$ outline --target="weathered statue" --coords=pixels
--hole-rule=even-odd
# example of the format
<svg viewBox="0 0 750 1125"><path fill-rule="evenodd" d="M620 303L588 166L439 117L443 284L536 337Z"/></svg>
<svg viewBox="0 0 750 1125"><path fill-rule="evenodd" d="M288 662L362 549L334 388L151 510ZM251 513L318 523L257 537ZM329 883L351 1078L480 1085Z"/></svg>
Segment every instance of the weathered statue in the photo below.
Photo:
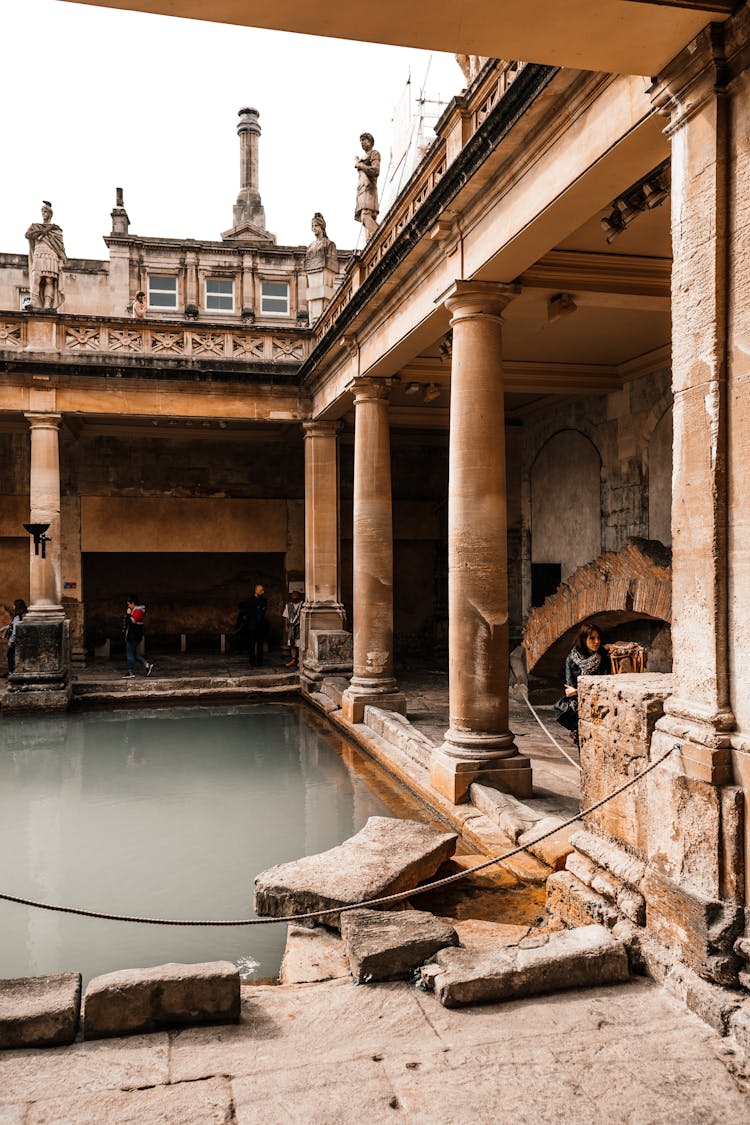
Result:
<svg viewBox="0 0 750 1125"><path fill-rule="evenodd" d="M310 272L328 267L336 273L338 269L338 258L336 246L327 236L325 219L321 213L316 212L312 218L311 227L316 239L308 246L305 257L305 272Z"/></svg>
<svg viewBox="0 0 750 1125"><path fill-rule="evenodd" d="M456 54L455 57L463 73L466 80L469 84L474 80L486 62L488 57L473 55Z"/></svg>
<svg viewBox="0 0 750 1125"><path fill-rule="evenodd" d="M146 295L144 291L138 291L133 301L131 308L131 314L134 319L144 319L146 315L147 307Z"/></svg>
<svg viewBox="0 0 750 1125"><path fill-rule="evenodd" d="M62 269L67 263L61 228L51 222L53 212L49 201L43 201L41 223L32 223L26 233L29 244L29 274L32 308L57 309L62 304L64 297L61 282Z"/></svg>
<svg viewBox="0 0 750 1125"><path fill-rule="evenodd" d="M379 204L377 190L377 181L380 170L380 154L374 148L374 137L368 133L363 133L360 137L360 141L365 154L364 158L355 158L355 167L359 174L355 214L355 219L364 226L368 242L377 229L377 217L379 210Z"/></svg>

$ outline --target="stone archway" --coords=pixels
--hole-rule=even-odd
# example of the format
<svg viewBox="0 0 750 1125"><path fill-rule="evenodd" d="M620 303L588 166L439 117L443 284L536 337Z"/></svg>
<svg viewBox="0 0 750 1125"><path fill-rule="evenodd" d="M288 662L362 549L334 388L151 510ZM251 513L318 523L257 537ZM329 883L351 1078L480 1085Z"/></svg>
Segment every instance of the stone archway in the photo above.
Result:
<svg viewBox="0 0 750 1125"><path fill-rule="evenodd" d="M588 564L577 569L542 606L531 609L524 632L523 643L529 675L559 679L565 658L582 623L595 622L610 639L640 639L635 633L641 633L649 646L658 639L661 664L671 660L671 643L663 631L671 623L671 550L658 541L633 538L620 552L606 552Z"/></svg>

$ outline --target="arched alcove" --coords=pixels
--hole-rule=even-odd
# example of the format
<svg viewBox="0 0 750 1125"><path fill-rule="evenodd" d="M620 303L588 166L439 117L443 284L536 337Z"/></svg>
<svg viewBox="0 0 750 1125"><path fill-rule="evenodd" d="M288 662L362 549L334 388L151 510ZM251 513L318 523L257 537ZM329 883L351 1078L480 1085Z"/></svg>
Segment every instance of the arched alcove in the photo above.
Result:
<svg viewBox="0 0 750 1125"><path fill-rule="evenodd" d="M601 502L600 493L601 461L598 451L588 438L576 430L565 430L551 437L539 452L531 471L531 551L533 602L537 605L576 569L599 555L601 550Z"/></svg>

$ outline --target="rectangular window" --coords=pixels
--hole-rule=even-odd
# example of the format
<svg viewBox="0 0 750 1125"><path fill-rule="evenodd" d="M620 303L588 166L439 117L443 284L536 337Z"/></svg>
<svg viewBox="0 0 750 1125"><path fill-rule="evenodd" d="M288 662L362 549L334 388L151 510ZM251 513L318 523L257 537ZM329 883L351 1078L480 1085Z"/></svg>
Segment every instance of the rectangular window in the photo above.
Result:
<svg viewBox="0 0 750 1125"><path fill-rule="evenodd" d="M177 276L165 276L151 275L148 279L148 304L150 308L177 309Z"/></svg>
<svg viewBox="0 0 750 1125"><path fill-rule="evenodd" d="M261 282L261 314L289 315L289 287L287 283L269 282Z"/></svg>
<svg viewBox="0 0 750 1125"><path fill-rule="evenodd" d="M205 305L207 310L234 312L234 284L231 279L213 278L206 278Z"/></svg>

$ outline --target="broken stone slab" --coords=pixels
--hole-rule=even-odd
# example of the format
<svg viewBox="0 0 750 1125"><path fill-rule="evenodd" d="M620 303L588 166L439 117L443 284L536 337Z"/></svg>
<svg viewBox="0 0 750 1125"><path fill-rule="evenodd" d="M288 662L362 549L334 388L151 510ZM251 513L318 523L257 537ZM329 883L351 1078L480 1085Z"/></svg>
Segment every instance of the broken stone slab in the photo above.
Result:
<svg viewBox="0 0 750 1125"><path fill-rule="evenodd" d="M526 831L518 837L517 843L528 846L528 850L537 858L555 871L561 870L565 865L566 859L573 849L570 839L575 832L576 826L572 825L562 828L564 821L560 818L552 816L546 816L536 822L532 828ZM553 830L555 834L537 843L538 838Z"/></svg>
<svg viewBox="0 0 750 1125"><path fill-rule="evenodd" d="M0 1048L8 1049L30 1047L54 1046L73 1042L77 1031L81 997L81 975L77 973L62 973L35 977L0 980Z"/></svg>
<svg viewBox="0 0 750 1125"><path fill-rule="evenodd" d="M127 1035L174 1027L211 1023L238 1022L240 1015L240 972L232 962L219 961L196 964L167 964L151 968L124 970L102 975L91 980L85 992L83 1008L83 1039L94 1039Z"/></svg>
<svg viewBox="0 0 750 1125"><path fill-rule="evenodd" d="M611 902L584 884L569 871L560 871L550 876L546 885L546 904L548 913L553 920L577 926L585 926L591 923L601 924L611 929L619 920L618 911Z"/></svg>
<svg viewBox="0 0 750 1125"><path fill-rule="evenodd" d="M378 897L413 889L422 881L433 876L440 866L454 854L458 836L454 833L442 833L419 822L382 817L370 817L365 826L354 836L328 851L274 867L258 875L255 880L254 909L259 916L282 917L359 904ZM319 918L324 925L339 929L340 915L336 913Z"/></svg>
<svg viewBox="0 0 750 1125"><path fill-rule="evenodd" d="M473 805L497 825L513 841L533 827L544 816L511 795L476 782L470 786L470 798Z"/></svg>
<svg viewBox="0 0 750 1125"><path fill-rule="evenodd" d="M580 829L571 836L571 845L597 865L604 868L622 882L638 890L645 874L646 865L643 859L585 829Z"/></svg>
<svg viewBox="0 0 750 1125"><path fill-rule="evenodd" d="M503 945L516 945L529 935L530 926L501 923L480 919L473 919L457 920L450 918L445 919L454 926L462 946L468 949L477 949L496 948Z"/></svg>
<svg viewBox="0 0 750 1125"><path fill-rule="evenodd" d="M479 951L460 948L445 948L420 972L424 985L433 990L442 1004L448 1008L480 1003L497 1002L566 989L588 987L622 982L629 979L629 965L625 947L602 926L592 925L571 930L542 934L524 939L517 945Z"/></svg>
<svg viewBox="0 0 750 1125"><path fill-rule="evenodd" d="M394 980L409 977L413 971L444 947L458 945L459 938L454 928L431 913L417 910L398 912L364 909L345 912L341 918L341 933L352 976L358 984L372 980Z"/></svg>
<svg viewBox="0 0 750 1125"><path fill-rule="evenodd" d="M287 939L279 975L281 983L285 985L316 982L347 977L350 973L349 963L341 938L329 930L317 925L312 928L290 924L287 929Z"/></svg>

